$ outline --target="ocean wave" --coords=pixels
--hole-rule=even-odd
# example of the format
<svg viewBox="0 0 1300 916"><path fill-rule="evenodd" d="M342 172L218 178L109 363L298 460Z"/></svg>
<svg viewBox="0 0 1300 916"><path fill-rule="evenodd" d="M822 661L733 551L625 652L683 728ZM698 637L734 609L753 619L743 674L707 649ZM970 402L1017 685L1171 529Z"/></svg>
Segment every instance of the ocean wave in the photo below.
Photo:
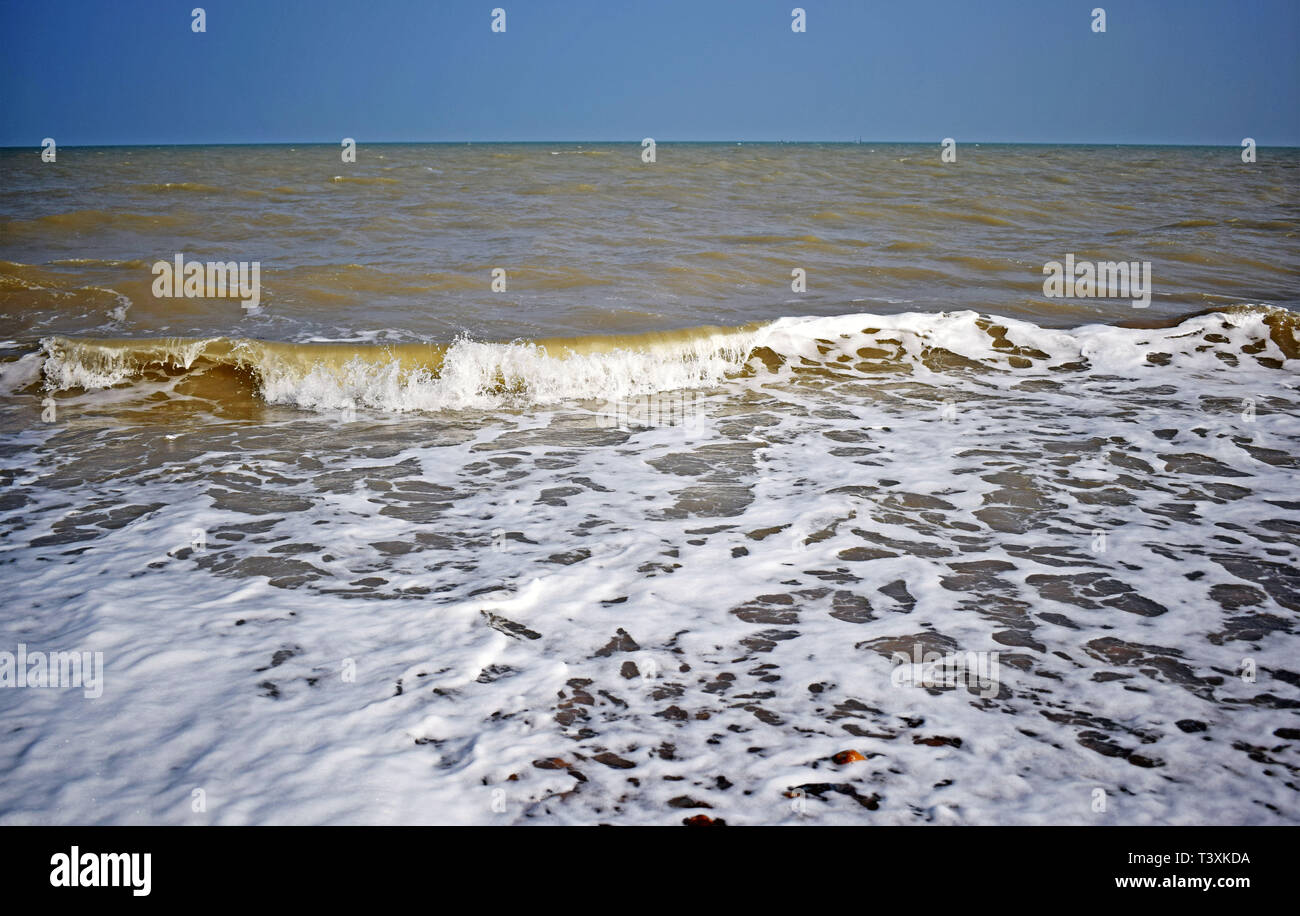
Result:
<svg viewBox="0 0 1300 916"><path fill-rule="evenodd" d="M183 220L179 215L164 213L114 212L94 208L50 214L26 219L0 220L0 234L23 234L47 232L76 233L87 233L100 230L107 226L135 231L149 231L180 226Z"/></svg>
<svg viewBox="0 0 1300 916"><path fill-rule="evenodd" d="M585 399L623 399L657 392L717 386L739 375L763 373L784 379L952 373L1020 373L1050 376L1086 371L1126 375L1179 367L1204 371L1279 370L1300 357L1300 314L1272 306L1240 305L1199 313L1174 322L1134 322L1132 326L1091 325L1071 330L1043 328L1031 322L987 316L973 311L789 318L731 328L706 327L667 332L499 342L459 339L449 343L296 343L233 338L93 339L53 337L42 340L44 386L50 390L107 388L127 383L151 369L182 372L215 365L250 375L266 402L318 409L365 407L396 412L531 406Z"/></svg>
<svg viewBox="0 0 1300 916"><path fill-rule="evenodd" d="M335 175L329 180L333 183L338 184L348 183L352 184L375 185L393 185L401 183L399 179L379 176L351 176Z"/></svg>
<svg viewBox="0 0 1300 916"><path fill-rule="evenodd" d="M143 184L139 186L139 190L154 193L181 192L194 192L211 194L216 193L222 193L222 188L201 183L181 181L183 182L167 182Z"/></svg>

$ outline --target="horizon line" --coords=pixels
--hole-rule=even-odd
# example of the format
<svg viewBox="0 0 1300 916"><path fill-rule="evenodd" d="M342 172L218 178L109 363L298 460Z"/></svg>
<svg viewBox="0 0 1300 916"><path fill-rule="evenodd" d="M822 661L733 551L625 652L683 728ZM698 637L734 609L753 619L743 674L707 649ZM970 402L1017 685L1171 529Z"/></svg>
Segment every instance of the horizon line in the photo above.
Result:
<svg viewBox="0 0 1300 916"><path fill-rule="evenodd" d="M204 142L56 143L58 149L163 148L288 146L319 146L340 147L344 138L336 140L281 140ZM1241 149L1241 143L1191 143L1147 142L963 140L956 139L957 146L1125 147L1138 148L1180 148ZM654 139L655 145L847 145L891 145L924 146L942 145L942 140L893 140L889 139L825 140L718 139L700 140ZM628 145L640 147L645 138L630 140L565 140L561 139L495 140L395 140L365 141L354 139L357 146L439 145L444 146L489 145ZM0 151L21 150L42 150L41 142L28 145L0 145ZM1300 143L1269 145L1256 143L1256 148L1287 149L1300 149Z"/></svg>

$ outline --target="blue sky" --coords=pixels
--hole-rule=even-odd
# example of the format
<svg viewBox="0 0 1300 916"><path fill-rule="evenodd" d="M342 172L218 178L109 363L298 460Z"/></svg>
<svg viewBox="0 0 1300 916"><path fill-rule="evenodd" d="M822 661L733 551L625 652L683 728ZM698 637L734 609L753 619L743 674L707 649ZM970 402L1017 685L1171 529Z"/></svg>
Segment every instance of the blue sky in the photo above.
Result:
<svg viewBox="0 0 1300 916"><path fill-rule="evenodd" d="M1300 146L1300 0L889 0L313 0L0 0L0 146L34 146L50 135L61 145L278 142L517 140L869 140L991 142L1237 144L1248 135L1262 146ZM798 4L807 11L807 33L791 32L791 9ZM190 11L199 4L207 13L207 33L192 33ZM1106 9L1107 33L1091 31L1091 9ZM491 32L491 10L506 9L506 33Z"/></svg>

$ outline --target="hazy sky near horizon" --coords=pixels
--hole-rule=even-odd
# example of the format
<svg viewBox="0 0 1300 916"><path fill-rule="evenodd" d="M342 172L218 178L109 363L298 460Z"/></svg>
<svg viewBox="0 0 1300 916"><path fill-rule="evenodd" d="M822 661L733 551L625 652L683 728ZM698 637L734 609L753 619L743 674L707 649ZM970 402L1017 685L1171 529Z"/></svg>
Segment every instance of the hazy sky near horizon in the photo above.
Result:
<svg viewBox="0 0 1300 916"><path fill-rule="evenodd" d="M38 146L47 135L62 145L273 142L529 140L836 140L1085 143L1237 144L1251 136L1262 146L1300 146L1300 0L893 0L654 0L454 0L0 0L0 146ZM791 9L806 10L807 32L791 32ZM191 10L203 5L207 32L191 31ZM1106 33L1092 32L1092 8L1106 9ZM506 10L506 32L491 31L493 8Z"/></svg>

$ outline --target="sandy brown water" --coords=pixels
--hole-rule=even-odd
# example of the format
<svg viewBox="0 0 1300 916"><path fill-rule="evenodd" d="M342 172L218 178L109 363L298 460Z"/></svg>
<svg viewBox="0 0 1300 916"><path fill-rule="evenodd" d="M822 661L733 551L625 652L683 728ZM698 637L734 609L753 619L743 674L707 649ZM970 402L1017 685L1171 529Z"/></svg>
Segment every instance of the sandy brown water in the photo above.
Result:
<svg viewBox="0 0 1300 916"><path fill-rule="evenodd" d="M493 340L736 325L787 315L975 309L1061 328L1133 317L1130 303L1092 299L1048 300L1042 295L1043 263L1064 258L1151 261L1155 292L1149 314L1169 316L1234 302L1297 303L1300 152L1274 149L1247 165L1229 148L961 146L956 163L942 163L938 145L664 144L653 164L643 163L639 145L387 145L362 148L354 165L329 146L122 148L66 149L52 165L27 150L0 151L0 314L15 341L51 333L103 336L240 336L287 340L387 332L398 338L446 342L461 334ZM156 299L149 293L151 264L181 253L192 259L261 261L267 307L252 316L225 300ZM794 268L807 271L807 293L790 291ZM493 268L506 270L507 291L490 290Z"/></svg>
<svg viewBox="0 0 1300 916"><path fill-rule="evenodd" d="M0 624L6 643L105 652L105 694L0 690L0 822L678 822L701 811L734 823L1295 823L1300 633L1300 382L1297 154L1273 150L1249 167L1230 149L964 147L951 165L931 146L661 145L651 166L637 145L364 147L355 167L326 147L61 150L55 167L26 152L0 151L0 575L11 591ZM233 299L154 299L149 266L180 252L193 259L260 260L265 306L249 314ZM1070 252L1082 259L1151 261L1155 295L1145 311L1123 300L1045 298L1042 266ZM897 654L999 655L999 676L989 685L900 685ZM189 808L196 783L215 801L203 819ZM789 289L794 267L807 270L808 292ZM490 290L492 268L507 270L508 289Z"/></svg>

